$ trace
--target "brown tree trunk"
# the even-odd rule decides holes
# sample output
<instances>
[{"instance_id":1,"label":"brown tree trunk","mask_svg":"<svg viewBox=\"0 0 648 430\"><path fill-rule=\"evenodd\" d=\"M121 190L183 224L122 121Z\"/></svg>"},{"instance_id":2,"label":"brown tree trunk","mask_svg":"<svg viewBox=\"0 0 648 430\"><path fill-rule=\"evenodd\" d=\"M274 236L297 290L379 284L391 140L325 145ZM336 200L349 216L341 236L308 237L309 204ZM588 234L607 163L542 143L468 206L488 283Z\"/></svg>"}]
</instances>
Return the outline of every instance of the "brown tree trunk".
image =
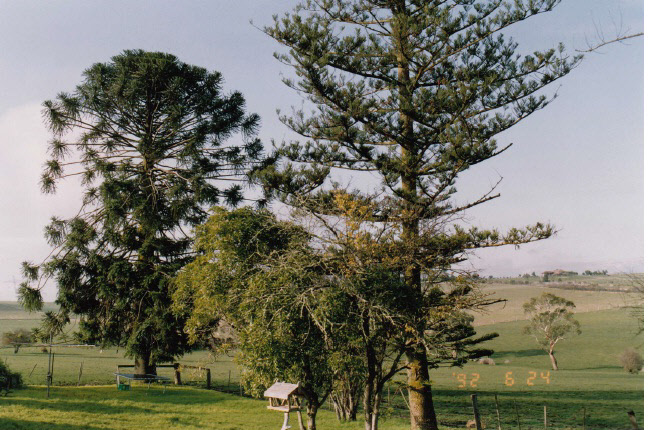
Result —
<instances>
[{"instance_id":1,"label":"brown tree trunk","mask_svg":"<svg viewBox=\"0 0 648 430\"><path fill-rule=\"evenodd\" d=\"M373 406L373 411L371 425L371 430L378 430L378 422L381 400L382 402L382 384L378 384L374 397Z\"/></svg>"},{"instance_id":2,"label":"brown tree trunk","mask_svg":"<svg viewBox=\"0 0 648 430\"><path fill-rule=\"evenodd\" d=\"M557 361L553 352L554 351L550 351L549 354L553 370L557 371L559 370L558 368Z\"/></svg>"},{"instance_id":3,"label":"brown tree trunk","mask_svg":"<svg viewBox=\"0 0 648 430\"><path fill-rule=\"evenodd\" d=\"M156 363L152 363L150 358L150 354L147 354L147 356L136 356L135 361L134 374L145 374L156 375Z\"/></svg>"},{"instance_id":4,"label":"brown tree trunk","mask_svg":"<svg viewBox=\"0 0 648 430\"><path fill-rule=\"evenodd\" d=\"M308 430L316 430L316 420L317 408L308 405L307 410L307 426Z\"/></svg>"},{"instance_id":5,"label":"brown tree trunk","mask_svg":"<svg viewBox=\"0 0 648 430\"><path fill-rule=\"evenodd\" d=\"M417 159L419 155L414 138L414 122L408 110L414 97L408 56L412 54L409 38L410 28L406 16L408 12L405 0L398 0L390 5L393 14L392 27L392 42L396 52L398 69L399 117L401 125L400 135L401 159L403 164L401 168L401 184L403 193L404 207L402 214L402 239L404 243L417 245L420 233L419 229L418 198L417 182L419 175ZM411 430L438 430L429 381L428 362L425 348L413 338L414 343L406 354L408 367L408 391L410 407ZM404 270L404 279L406 284L414 293L414 297L418 299L422 294L421 270L416 258L416 249L414 249ZM425 326L419 322L423 317L416 308L417 337L423 337L425 333Z\"/></svg>"},{"instance_id":6,"label":"brown tree trunk","mask_svg":"<svg viewBox=\"0 0 648 430\"><path fill-rule=\"evenodd\" d=\"M367 382L365 386L365 390L363 402L364 413L365 423L365 430L372 430L372 419L373 415L372 411L373 401L373 383Z\"/></svg>"},{"instance_id":7,"label":"brown tree trunk","mask_svg":"<svg viewBox=\"0 0 648 430\"><path fill-rule=\"evenodd\" d=\"M410 409L410 428L413 430L438 430L438 427L432 397L431 388L429 384L429 375L427 359L425 350L415 350L407 353L408 372L408 393Z\"/></svg>"},{"instance_id":8,"label":"brown tree trunk","mask_svg":"<svg viewBox=\"0 0 648 430\"><path fill-rule=\"evenodd\" d=\"M365 381L365 385L363 402L365 421L365 430L372 430L372 418L375 413L374 406L374 396L377 394L374 392L376 377L376 356L374 348L371 344L367 344L365 350L367 362L367 377ZM365 333L369 333L369 318L364 318L363 325L363 329Z\"/></svg>"}]
</instances>

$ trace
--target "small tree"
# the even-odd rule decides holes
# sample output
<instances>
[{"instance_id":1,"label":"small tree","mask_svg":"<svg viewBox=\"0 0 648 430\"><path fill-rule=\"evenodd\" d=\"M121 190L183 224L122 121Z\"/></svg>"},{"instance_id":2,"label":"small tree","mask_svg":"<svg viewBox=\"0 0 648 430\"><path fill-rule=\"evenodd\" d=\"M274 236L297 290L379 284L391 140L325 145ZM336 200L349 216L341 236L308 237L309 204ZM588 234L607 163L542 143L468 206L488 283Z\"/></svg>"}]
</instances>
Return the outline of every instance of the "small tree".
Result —
<instances>
[{"instance_id":1,"label":"small tree","mask_svg":"<svg viewBox=\"0 0 648 430\"><path fill-rule=\"evenodd\" d=\"M633 274L628 276L628 281L629 285L625 295L626 306L630 311L631 316L637 320L638 324L638 334L642 334L644 330L644 280L642 274Z\"/></svg>"},{"instance_id":2,"label":"small tree","mask_svg":"<svg viewBox=\"0 0 648 430\"><path fill-rule=\"evenodd\" d=\"M20 346L25 343L33 343L33 337L31 332L25 329L17 329L12 331L3 333L2 338L2 345L10 345L14 347L14 353L18 353Z\"/></svg>"},{"instance_id":3,"label":"small tree","mask_svg":"<svg viewBox=\"0 0 648 430\"><path fill-rule=\"evenodd\" d=\"M524 328L524 333L533 336L536 340L549 355L553 369L558 371L558 366L554 351L555 347L558 342L573 333L580 334L581 332L579 323L574 317L574 313L570 310L576 308L574 303L561 297L556 296L550 293L544 293L539 297L533 298L528 302L523 305L525 314L530 315L530 324Z\"/></svg>"},{"instance_id":4,"label":"small tree","mask_svg":"<svg viewBox=\"0 0 648 430\"><path fill-rule=\"evenodd\" d=\"M244 208L229 212L221 208L216 208L206 224L196 230L196 249L201 255L181 271L176 280L177 288L174 295L175 309L181 314L188 313L190 317L185 328L192 341L196 342L213 331L224 320L237 331L239 353L237 360L243 367L243 380L251 394L258 395L276 380L300 382L306 405L309 430L315 430L317 412L333 390L333 375L328 347L322 331L312 317L312 309L318 305L329 281L321 269L321 260L309 246L309 235L302 229L290 223L278 221L270 212Z\"/></svg>"},{"instance_id":5,"label":"small tree","mask_svg":"<svg viewBox=\"0 0 648 430\"><path fill-rule=\"evenodd\" d=\"M632 373L638 373L642 369L643 365L643 359L639 353L633 348L628 348L619 356L619 360L625 371Z\"/></svg>"}]
</instances>

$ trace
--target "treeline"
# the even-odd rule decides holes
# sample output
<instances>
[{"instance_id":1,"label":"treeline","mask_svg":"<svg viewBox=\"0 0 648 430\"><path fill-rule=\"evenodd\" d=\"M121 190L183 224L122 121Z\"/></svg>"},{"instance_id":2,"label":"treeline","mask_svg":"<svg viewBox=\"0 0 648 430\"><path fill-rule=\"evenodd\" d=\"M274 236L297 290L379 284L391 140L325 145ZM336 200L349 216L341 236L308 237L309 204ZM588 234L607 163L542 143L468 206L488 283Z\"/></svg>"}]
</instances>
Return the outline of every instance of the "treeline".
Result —
<instances>
[{"instance_id":1,"label":"treeline","mask_svg":"<svg viewBox=\"0 0 648 430\"><path fill-rule=\"evenodd\" d=\"M366 429L377 430L383 385L399 372L405 370L412 429L438 429L429 371L443 363L457 365L488 352L478 346L490 336L476 337L468 310L482 310L497 300L479 293L474 275L460 266L478 249L524 244L545 239L556 233L553 225L536 222L502 231L465 225L466 211L500 196L491 185L471 201L455 201L457 180L472 167L497 156L510 146L499 147L495 137L549 104L555 97L543 90L570 72L582 59L565 53L562 45L525 55L513 41L497 36L502 30L553 9L556 1L445 2L345 0L320 2L305 0L290 14L278 16L263 31L286 50L275 56L295 72L285 83L308 99L308 106L280 119L300 139L277 143L268 154L257 136L261 118L247 111L242 93L224 91L221 74L184 63L171 54L130 50L88 68L77 88L44 102L44 117L52 136L41 181L42 191L52 194L64 178L79 177L84 190L80 211L70 219L52 218L44 233L53 253L41 264L24 263L19 299L28 311L43 308L41 290L47 281L57 284L60 310L47 316L46 334L59 333L73 314L79 317L77 342L120 346L135 362L135 373L154 374L158 365L206 344L223 323L235 330L219 347L239 347L247 389L258 394L275 379L301 381L311 430L315 430L317 409L331 395L341 420L354 419L362 400ZM338 183L339 171L371 173L374 182L366 190ZM280 221L267 210L225 209L248 203L264 209L275 201L291 209L288 221ZM254 199L245 190L255 187Z\"/></svg>"}]
</instances>

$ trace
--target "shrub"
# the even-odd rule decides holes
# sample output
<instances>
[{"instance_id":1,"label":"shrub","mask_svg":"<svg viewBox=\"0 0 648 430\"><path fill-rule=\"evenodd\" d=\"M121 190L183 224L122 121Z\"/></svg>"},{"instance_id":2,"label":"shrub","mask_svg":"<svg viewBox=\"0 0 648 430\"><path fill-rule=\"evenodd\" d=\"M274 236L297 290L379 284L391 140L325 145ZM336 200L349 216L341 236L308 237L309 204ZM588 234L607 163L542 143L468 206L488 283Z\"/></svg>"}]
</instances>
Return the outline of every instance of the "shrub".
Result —
<instances>
[{"instance_id":1,"label":"shrub","mask_svg":"<svg viewBox=\"0 0 648 430\"><path fill-rule=\"evenodd\" d=\"M11 372L9 368L5 364L0 361L0 396L4 394L5 396L10 393L11 389L21 388L23 384L22 376L18 373Z\"/></svg>"},{"instance_id":2,"label":"shrub","mask_svg":"<svg viewBox=\"0 0 648 430\"><path fill-rule=\"evenodd\" d=\"M18 329L8 332L4 332L2 336L2 345L13 345L14 349L14 353L18 353L21 344L26 343L31 343L34 341L32 333L30 331L23 329Z\"/></svg>"},{"instance_id":3,"label":"shrub","mask_svg":"<svg viewBox=\"0 0 648 430\"><path fill-rule=\"evenodd\" d=\"M483 357L479 359L479 363L481 364L488 365L494 365L496 364L494 360L492 358L488 357Z\"/></svg>"},{"instance_id":4,"label":"shrub","mask_svg":"<svg viewBox=\"0 0 648 430\"><path fill-rule=\"evenodd\" d=\"M619 360L625 371L632 373L638 373L642 369L643 365L643 358L636 350L632 348L628 348L619 356Z\"/></svg>"},{"instance_id":5,"label":"shrub","mask_svg":"<svg viewBox=\"0 0 648 430\"><path fill-rule=\"evenodd\" d=\"M8 345L16 343L31 343L33 340L31 332L25 329L18 329L8 332L4 332L2 336L2 345Z\"/></svg>"}]
</instances>

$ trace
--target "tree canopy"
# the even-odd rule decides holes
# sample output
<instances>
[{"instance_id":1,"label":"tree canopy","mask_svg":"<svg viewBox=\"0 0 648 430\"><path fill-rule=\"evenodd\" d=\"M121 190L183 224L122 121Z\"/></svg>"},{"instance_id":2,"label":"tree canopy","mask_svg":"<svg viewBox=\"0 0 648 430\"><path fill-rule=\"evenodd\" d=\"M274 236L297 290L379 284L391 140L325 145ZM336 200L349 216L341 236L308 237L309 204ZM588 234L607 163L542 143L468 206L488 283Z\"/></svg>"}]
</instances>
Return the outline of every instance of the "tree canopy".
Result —
<instances>
[{"instance_id":1,"label":"tree canopy","mask_svg":"<svg viewBox=\"0 0 648 430\"><path fill-rule=\"evenodd\" d=\"M186 329L192 340L200 342L203 336L212 336L223 321L235 330L232 336L237 338L236 345L224 345L239 350L236 360L243 366L242 379L249 393L259 395L277 380L299 382L305 399L309 429L315 430L317 411L330 394L333 387L334 370L332 366L331 353L323 332L314 318L314 309L327 302L323 294L330 282L322 268L322 260L309 245L310 235L303 229L289 222L277 220L269 211L243 208L232 211L214 207L214 213L203 226L197 228L195 247L199 256L179 272L175 281L174 308L182 314L190 314Z\"/></svg>"},{"instance_id":2,"label":"tree canopy","mask_svg":"<svg viewBox=\"0 0 648 430\"><path fill-rule=\"evenodd\" d=\"M286 78L285 83L306 97L310 105L281 120L306 140L281 144L277 152L286 161L258 173L267 191L293 206L305 209L317 220L330 227L331 217L344 215L334 203L336 193L335 174L339 171L367 172L377 186L372 190L344 189L345 195L366 208L362 223L371 224L375 234L391 231L391 257L411 292L414 320L407 352L409 397L412 428L437 428L428 375L430 342L425 340L430 318L438 304L435 285L459 262L466 260L471 249L526 243L547 238L555 231L550 224L537 223L503 232L468 227L459 221L465 211L498 197L494 187L487 187L481 197L464 203L453 200L457 178L470 167L491 159L509 147L497 145L496 136L548 105L556 94L544 94L547 86L569 73L581 58L568 56L561 45L524 55L513 40L504 37L506 29L539 14L551 11L559 2L555 0L509 1L491 0L460 2L408 0L303 0L292 13L279 17L264 31L286 48L276 58L294 69L296 79Z\"/></svg>"},{"instance_id":3,"label":"tree canopy","mask_svg":"<svg viewBox=\"0 0 648 430\"><path fill-rule=\"evenodd\" d=\"M78 177L84 190L80 212L68 219L53 218L44 233L53 250L51 256L39 265L24 262L23 270L27 280L20 286L19 297L26 309L40 309L42 302L40 291L49 278L58 286L57 302L61 308L58 318L64 322L70 312L80 316L79 335L84 341L124 346L128 355L136 357L137 373L155 372L155 363L171 359L187 351L189 345L183 332L184 318L170 312L169 280L192 258L190 228L206 219L208 206L219 203L237 204L244 198L241 183L245 169L261 158L262 146L255 134L260 120L256 114L246 114L243 96L239 92L223 93L221 74L183 63L171 54L135 50L122 52L106 63L96 63L84 72L82 82L71 93L63 93L43 104L44 117L53 137L49 145L50 160L45 165L41 183L44 193L55 192L57 183L62 179ZM242 142L227 142L235 134L242 134Z\"/></svg>"},{"instance_id":4,"label":"tree canopy","mask_svg":"<svg viewBox=\"0 0 648 430\"><path fill-rule=\"evenodd\" d=\"M529 324L524 329L524 333L533 336L541 347L547 351L548 353L554 370L558 370L558 366L554 351L556 344L561 340L563 340L573 333L577 334L581 333L579 322L574 317L572 309L576 308L573 302L550 293L544 293L540 296L532 299L523 305L524 313L530 317Z\"/></svg>"}]
</instances>

